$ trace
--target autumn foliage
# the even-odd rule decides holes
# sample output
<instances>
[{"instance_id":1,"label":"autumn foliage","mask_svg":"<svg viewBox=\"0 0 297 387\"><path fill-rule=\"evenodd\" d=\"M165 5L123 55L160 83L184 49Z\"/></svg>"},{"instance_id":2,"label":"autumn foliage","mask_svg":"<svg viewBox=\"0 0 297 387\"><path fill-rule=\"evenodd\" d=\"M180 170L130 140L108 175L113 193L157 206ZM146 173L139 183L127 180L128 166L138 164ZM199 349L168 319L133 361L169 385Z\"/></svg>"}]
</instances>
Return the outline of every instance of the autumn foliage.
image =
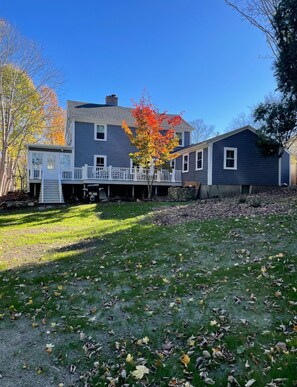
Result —
<instances>
[{"instance_id":1,"label":"autumn foliage","mask_svg":"<svg viewBox=\"0 0 297 387\"><path fill-rule=\"evenodd\" d=\"M155 172L165 166L171 160L177 157L177 154L172 154L173 150L178 146L178 139L175 135L174 128L180 124L182 120L180 116L169 116L165 113L160 113L152 104L149 99L143 96L139 103L135 103L132 111L132 115L135 120L135 129L131 130L124 120L122 124L122 127L129 138L132 145L136 147L137 151L130 155L133 162L143 168L146 175L148 187L148 196L150 199Z\"/></svg>"},{"instance_id":2,"label":"autumn foliage","mask_svg":"<svg viewBox=\"0 0 297 387\"><path fill-rule=\"evenodd\" d=\"M44 142L48 144L65 145L64 131L65 125L65 111L59 105L57 96L54 90L47 87L42 87L41 92L43 96L44 102L44 110L46 125L45 123L44 138Z\"/></svg>"}]
</instances>

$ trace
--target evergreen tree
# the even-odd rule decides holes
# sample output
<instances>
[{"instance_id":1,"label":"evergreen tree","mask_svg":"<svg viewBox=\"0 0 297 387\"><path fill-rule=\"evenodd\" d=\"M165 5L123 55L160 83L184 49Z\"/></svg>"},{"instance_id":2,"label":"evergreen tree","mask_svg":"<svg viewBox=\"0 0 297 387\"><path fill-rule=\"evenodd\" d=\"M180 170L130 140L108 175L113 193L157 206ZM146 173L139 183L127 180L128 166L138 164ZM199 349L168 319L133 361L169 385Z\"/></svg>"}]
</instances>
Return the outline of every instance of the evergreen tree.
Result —
<instances>
[{"instance_id":1,"label":"evergreen tree","mask_svg":"<svg viewBox=\"0 0 297 387\"><path fill-rule=\"evenodd\" d=\"M296 0L281 0L274 16L272 24L276 39L278 48L278 54L274 65L276 78L278 85L278 89L282 94L282 100L274 103L268 102L261 103L254 112L255 120L262 123L260 129L264 137L269 138L264 147L273 147L276 143L284 147L288 145L291 138L297 136L297 4ZM262 145L265 143L262 139Z\"/></svg>"}]
</instances>

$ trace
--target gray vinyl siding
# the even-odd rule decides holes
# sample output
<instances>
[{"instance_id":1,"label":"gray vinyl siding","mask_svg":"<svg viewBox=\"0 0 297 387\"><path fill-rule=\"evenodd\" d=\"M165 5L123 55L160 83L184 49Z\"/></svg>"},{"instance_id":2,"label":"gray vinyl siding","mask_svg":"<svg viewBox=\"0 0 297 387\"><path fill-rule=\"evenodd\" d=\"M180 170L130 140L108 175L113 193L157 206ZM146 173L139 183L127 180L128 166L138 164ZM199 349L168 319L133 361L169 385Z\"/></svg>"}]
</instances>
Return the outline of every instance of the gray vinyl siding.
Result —
<instances>
[{"instance_id":1,"label":"gray vinyl siding","mask_svg":"<svg viewBox=\"0 0 297 387\"><path fill-rule=\"evenodd\" d=\"M180 156L176 158L175 161L176 166L174 167L178 170L182 170L182 156Z\"/></svg>"},{"instance_id":2,"label":"gray vinyl siding","mask_svg":"<svg viewBox=\"0 0 297 387\"><path fill-rule=\"evenodd\" d=\"M192 181L199 182L202 184L207 184L207 180L208 158L208 149L206 148L204 149L203 150L203 169L201 170L197 170L196 172L196 151L189 153L189 172L186 172L182 173L182 181ZM178 157L177 169L183 170L182 169L182 156Z\"/></svg>"},{"instance_id":3,"label":"gray vinyl siding","mask_svg":"<svg viewBox=\"0 0 297 387\"><path fill-rule=\"evenodd\" d=\"M217 185L223 184L228 185L238 184L243 185L278 185L278 157L267 157L263 156L257 144L258 136L249 130L246 130L226 138L213 144L213 163L212 184ZM237 148L237 170L224 170L224 147Z\"/></svg>"},{"instance_id":4,"label":"gray vinyl siding","mask_svg":"<svg viewBox=\"0 0 297 387\"><path fill-rule=\"evenodd\" d=\"M116 167L130 167L130 160L129 153L136 151L131 145L129 139L120 126L107 125L107 141L96 141L94 138L94 124L90 123L76 122L75 125L75 162L74 160L75 167L81 167L85 164L92 166L94 165L94 155L107 155L107 164Z\"/></svg>"},{"instance_id":5,"label":"gray vinyl siding","mask_svg":"<svg viewBox=\"0 0 297 387\"><path fill-rule=\"evenodd\" d=\"M190 144L190 132L184 132L184 146L189 146Z\"/></svg>"},{"instance_id":6,"label":"gray vinyl siding","mask_svg":"<svg viewBox=\"0 0 297 387\"><path fill-rule=\"evenodd\" d=\"M290 156L286 151L282 154L281 163L281 184L288 184L289 186L290 180Z\"/></svg>"},{"instance_id":7,"label":"gray vinyl siding","mask_svg":"<svg viewBox=\"0 0 297 387\"><path fill-rule=\"evenodd\" d=\"M107 155L107 166L122 167L130 167L130 160L129 153L135 152L135 148L131 146L129 139L120 126L111 125L107 125L107 141L98 141L94 139L94 123L75 122L75 159L74 163L75 167L81 167L85 164L92 166L94 165L94 155ZM190 145L190 132L185 132L184 136L185 146Z\"/></svg>"}]
</instances>

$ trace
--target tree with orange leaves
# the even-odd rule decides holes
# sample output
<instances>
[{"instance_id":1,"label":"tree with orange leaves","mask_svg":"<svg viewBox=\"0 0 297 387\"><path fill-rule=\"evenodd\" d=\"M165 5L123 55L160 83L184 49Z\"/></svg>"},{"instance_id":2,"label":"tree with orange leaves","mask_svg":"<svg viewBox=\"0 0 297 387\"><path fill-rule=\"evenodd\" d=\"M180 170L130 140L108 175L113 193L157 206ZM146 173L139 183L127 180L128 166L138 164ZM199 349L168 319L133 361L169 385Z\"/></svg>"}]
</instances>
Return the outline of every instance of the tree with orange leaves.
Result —
<instances>
[{"instance_id":1,"label":"tree with orange leaves","mask_svg":"<svg viewBox=\"0 0 297 387\"><path fill-rule=\"evenodd\" d=\"M65 125L65 112L63 108L59 106L57 96L54 90L46 86L41 88L41 93L43 97L44 104L45 126L42 141L47 144L61 145L65 145L64 131Z\"/></svg>"},{"instance_id":2,"label":"tree with orange leaves","mask_svg":"<svg viewBox=\"0 0 297 387\"><path fill-rule=\"evenodd\" d=\"M156 171L160 170L171 160L177 157L177 154L172 154L172 152L178 145L178 139L175 135L174 128L180 124L182 120L180 116L169 116L165 113L159 113L158 109L152 105L149 98L147 98L143 95L139 103L135 103L132 111L132 115L135 120L135 129L130 129L124 120L122 126L132 145L138 149L135 153L130 153L130 157L136 165L142 167L146 175L148 194L149 200L152 195L152 188L156 173Z\"/></svg>"}]
</instances>

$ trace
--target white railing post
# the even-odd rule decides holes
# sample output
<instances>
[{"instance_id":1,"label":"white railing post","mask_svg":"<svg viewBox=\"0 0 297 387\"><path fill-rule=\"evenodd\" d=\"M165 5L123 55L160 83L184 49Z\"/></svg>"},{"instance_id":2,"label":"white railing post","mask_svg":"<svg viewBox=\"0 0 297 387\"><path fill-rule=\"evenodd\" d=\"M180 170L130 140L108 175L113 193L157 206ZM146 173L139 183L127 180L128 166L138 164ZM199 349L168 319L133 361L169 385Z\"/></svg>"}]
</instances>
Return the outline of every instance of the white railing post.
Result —
<instances>
[{"instance_id":1,"label":"white railing post","mask_svg":"<svg viewBox=\"0 0 297 387\"><path fill-rule=\"evenodd\" d=\"M157 171L157 182L160 182L161 180L161 173L158 169Z\"/></svg>"},{"instance_id":2,"label":"white railing post","mask_svg":"<svg viewBox=\"0 0 297 387\"><path fill-rule=\"evenodd\" d=\"M112 167L111 164L108 168L108 180L112 180Z\"/></svg>"},{"instance_id":3,"label":"white railing post","mask_svg":"<svg viewBox=\"0 0 297 387\"><path fill-rule=\"evenodd\" d=\"M84 164L86 165L83 165L82 170L82 179L84 180L88 179L88 164Z\"/></svg>"},{"instance_id":4,"label":"white railing post","mask_svg":"<svg viewBox=\"0 0 297 387\"><path fill-rule=\"evenodd\" d=\"M173 169L172 172L171 178L171 182L175 182L175 169Z\"/></svg>"},{"instance_id":5,"label":"white railing post","mask_svg":"<svg viewBox=\"0 0 297 387\"><path fill-rule=\"evenodd\" d=\"M137 168L135 167L133 168L134 172L134 181L137 181Z\"/></svg>"}]
</instances>

